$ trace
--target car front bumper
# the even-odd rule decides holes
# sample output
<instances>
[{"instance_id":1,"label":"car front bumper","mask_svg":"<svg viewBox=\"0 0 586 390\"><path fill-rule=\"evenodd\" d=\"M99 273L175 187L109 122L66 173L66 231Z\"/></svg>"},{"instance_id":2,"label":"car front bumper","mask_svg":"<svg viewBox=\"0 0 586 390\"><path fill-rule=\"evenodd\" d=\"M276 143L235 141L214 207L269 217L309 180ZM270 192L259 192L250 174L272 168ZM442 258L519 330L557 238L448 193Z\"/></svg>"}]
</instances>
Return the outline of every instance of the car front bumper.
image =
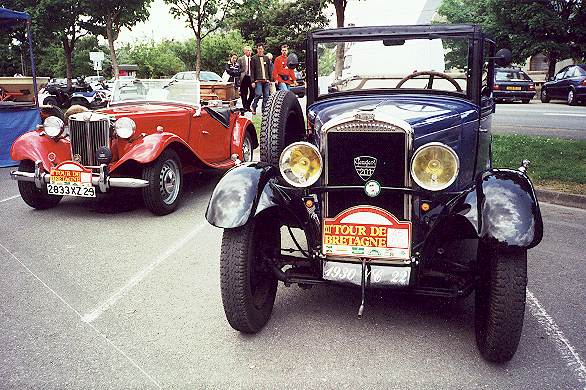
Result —
<instances>
[{"instance_id":1,"label":"car front bumper","mask_svg":"<svg viewBox=\"0 0 586 390\"><path fill-rule=\"evenodd\" d=\"M133 178L129 178L111 177L108 172L106 164L102 164L99 168L99 174L92 174L92 185L99 188L101 192L106 192L111 187L136 188L140 188L148 186L149 182L145 180ZM45 172L41 161L37 161L35 164L35 172L12 171L10 175L13 180L34 182L37 188L42 188L43 184L50 183L51 175Z\"/></svg>"}]
</instances>

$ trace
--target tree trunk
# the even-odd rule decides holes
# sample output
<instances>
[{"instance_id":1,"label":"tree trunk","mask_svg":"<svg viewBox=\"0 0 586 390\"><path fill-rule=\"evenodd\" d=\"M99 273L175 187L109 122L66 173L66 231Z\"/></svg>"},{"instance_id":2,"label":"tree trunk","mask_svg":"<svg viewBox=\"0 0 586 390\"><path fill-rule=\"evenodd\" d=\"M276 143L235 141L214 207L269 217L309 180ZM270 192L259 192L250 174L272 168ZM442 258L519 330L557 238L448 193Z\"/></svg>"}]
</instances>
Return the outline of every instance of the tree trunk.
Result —
<instances>
[{"instance_id":1,"label":"tree trunk","mask_svg":"<svg viewBox=\"0 0 586 390\"><path fill-rule=\"evenodd\" d=\"M72 87L73 70L72 61L72 56L73 48L68 39L69 38L63 38L62 41L63 46L66 65L67 88L69 91Z\"/></svg>"},{"instance_id":2,"label":"tree trunk","mask_svg":"<svg viewBox=\"0 0 586 390\"><path fill-rule=\"evenodd\" d=\"M555 72L555 68L557 61L557 55L553 53L548 53L548 59L549 63L548 64L548 68L547 79L548 79L554 76Z\"/></svg>"},{"instance_id":3,"label":"tree trunk","mask_svg":"<svg viewBox=\"0 0 586 390\"><path fill-rule=\"evenodd\" d=\"M199 81L199 76L201 68L201 37L200 35L196 35L196 65L195 67L196 77Z\"/></svg>"},{"instance_id":4,"label":"tree trunk","mask_svg":"<svg viewBox=\"0 0 586 390\"><path fill-rule=\"evenodd\" d=\"M336 50L335 76L335 79L340 79L342 75L343 66L344 64L345 44L341 43L337 45ZM337 28L344 27L345 11L347 0L334 0L334 4L336 12Z\"/></svg>"},{"instance_id":5,"label":"tree trunk","mask_svg":"<svg viewBox=\"0 0 586 390\"><path fill-rule=\"evenodd\" d=\"M110 53L111 62L112 66L113 78L117 79L119 75L118 64L114 44L113 22L111 13L106 16L106 29L107 37Z\"/></svg>"}]
</instances>

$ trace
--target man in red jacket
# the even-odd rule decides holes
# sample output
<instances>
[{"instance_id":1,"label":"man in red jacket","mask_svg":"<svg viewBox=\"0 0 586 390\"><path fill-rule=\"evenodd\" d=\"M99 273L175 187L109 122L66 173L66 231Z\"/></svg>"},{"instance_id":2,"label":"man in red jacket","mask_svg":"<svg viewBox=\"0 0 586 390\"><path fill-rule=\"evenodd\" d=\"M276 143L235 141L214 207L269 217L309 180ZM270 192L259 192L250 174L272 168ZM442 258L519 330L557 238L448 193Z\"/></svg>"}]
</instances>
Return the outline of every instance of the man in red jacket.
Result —
<instances>
[{"instance_id":1,"label":"man in red jacket","mask_svg":"<svg viewBox=\"0 0 586 390\"><path fill-rule=\"evenodd\" d=\"M291 86L295 85L296 79L294 70L287 67L288 51L288 45L285 44L281 46L281 55L275 58L273 69L273 79L276 84L277 90L290 90Z\"/></svg>"}]
</instances>

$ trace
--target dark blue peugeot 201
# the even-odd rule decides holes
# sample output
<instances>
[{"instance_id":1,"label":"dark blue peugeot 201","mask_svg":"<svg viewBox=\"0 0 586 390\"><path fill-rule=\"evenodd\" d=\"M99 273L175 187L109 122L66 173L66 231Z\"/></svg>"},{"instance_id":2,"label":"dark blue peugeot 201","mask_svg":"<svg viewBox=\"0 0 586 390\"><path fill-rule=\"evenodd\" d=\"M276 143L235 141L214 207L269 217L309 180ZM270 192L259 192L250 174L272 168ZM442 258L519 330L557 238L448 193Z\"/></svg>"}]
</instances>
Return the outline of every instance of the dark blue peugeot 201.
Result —
<instances>
[{"instance_id":1,"label":"dark blue peugeot 201","mask_svg":"<svg viewBox=\"0 0 586 390\"><path fill-rule=\"evenodd\" d=\"M464 297L475 291L475 324L478 349L487 360L503 362L512 358L519 343L523 324L527 278L527 251L542 240L543 228L539 205L526 171L527 161L518 169L493 169L491 146L491 118L494 110L493 89L495 64L508 66L510 51L496 51L495 43L473 25L418 26L356 27L311 32L307 41L307 121L294 94L284 90L272 95L263 114L260 145L261 161L242 164L225 173L212 194L206 216L211 224L224 229L220 260L222 299L228 323L240 332L253 333L264 327L270 318L279 280L286 286L297 284L305 288L317 284L359 286L362 300L357 315L363 315L366 288L393 288L413 293L443 297Z\"/></svg>"}]
</instances>

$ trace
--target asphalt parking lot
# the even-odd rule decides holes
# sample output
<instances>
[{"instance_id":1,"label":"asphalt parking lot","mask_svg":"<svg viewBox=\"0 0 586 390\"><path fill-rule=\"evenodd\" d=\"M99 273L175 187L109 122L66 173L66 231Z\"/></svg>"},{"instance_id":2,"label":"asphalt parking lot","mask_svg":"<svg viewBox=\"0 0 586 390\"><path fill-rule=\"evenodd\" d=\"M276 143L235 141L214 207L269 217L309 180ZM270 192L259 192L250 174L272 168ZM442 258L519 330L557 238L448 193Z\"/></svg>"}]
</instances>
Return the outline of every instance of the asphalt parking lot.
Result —
<instances>
[{"instance_id":1,"label":"asphalt parking lot","mask_svg":"<svg viewBox=\"0 0 586 390\"><path fill-rule=\"evenodd\" d=\"M586 211L542 204L546 233L542 244L529 252L529 291L524 330L519 350L511 362L504 365L489 364L478 355L474 341L473 298L453 301L409 296L382 291L369 292L363 321L356 318L360 298L358 289L316 287L310 290L280 286L273 316L264 331L251 337L234 332L225 321L219 290L219 250L222 231L207 224L203 218L209 195L219 176L191 177L181 209L166 217L153 217L140 203L139 198L127 194L113 194L92 200L65 199L55 210L33 211L19 198L16 183L8 180L8 168L0 169L0 263L2 304L0 308L0 388L268 388L411 388L574 389L586 387L586 342L584 338L585 262Z\"/></svg>"}]
</instances>

